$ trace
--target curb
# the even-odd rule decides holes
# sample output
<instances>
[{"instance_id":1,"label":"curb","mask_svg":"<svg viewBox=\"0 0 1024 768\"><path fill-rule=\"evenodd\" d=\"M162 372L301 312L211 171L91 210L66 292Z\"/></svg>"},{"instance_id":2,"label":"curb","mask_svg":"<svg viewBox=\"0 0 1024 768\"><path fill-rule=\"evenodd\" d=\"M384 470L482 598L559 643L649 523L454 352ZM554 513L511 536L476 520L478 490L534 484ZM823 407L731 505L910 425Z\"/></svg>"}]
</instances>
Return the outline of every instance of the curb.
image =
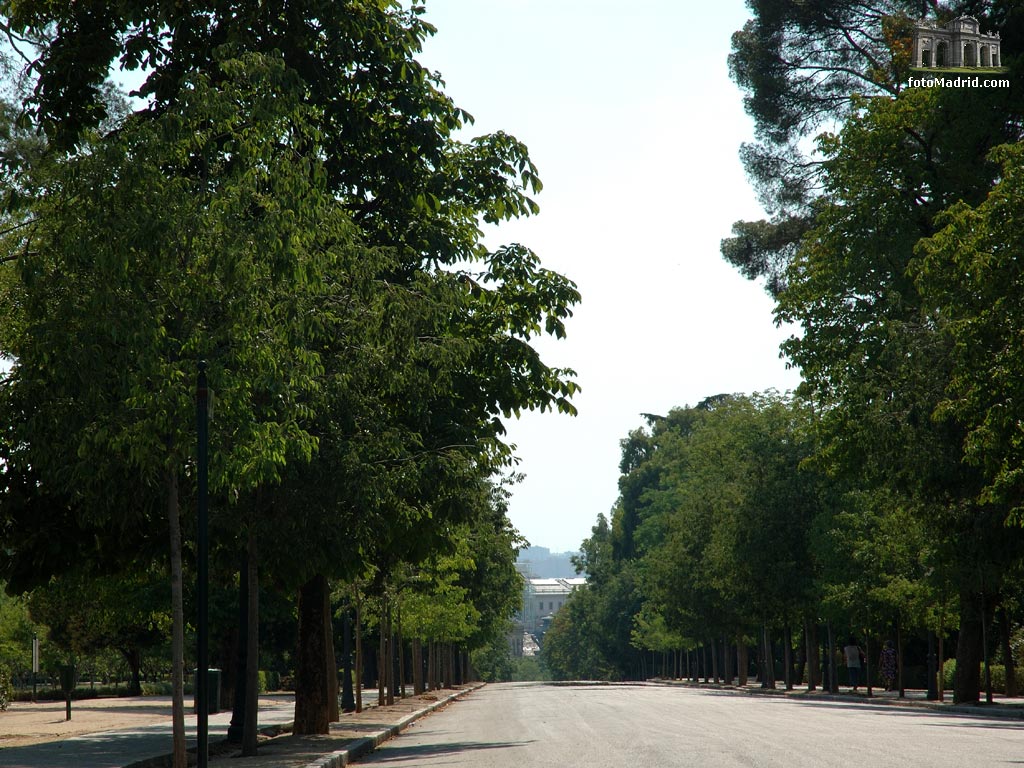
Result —
<instances>
[{"instance_id":1,"label":"curb","mask_svg":"<svg viewBox=\"0 0 1024 768\"><path fill-rule=\"evenodd\" d=\"M424 708L411 713L395 724L373 734L356 740L344 749L334 751L308 764L304 768L340 768L348 765L373 751L382 744L400 733L417 720L459 698L482 688L486 683L475 683L469 687L452 693Z\"/></svg>"}]
</instances>

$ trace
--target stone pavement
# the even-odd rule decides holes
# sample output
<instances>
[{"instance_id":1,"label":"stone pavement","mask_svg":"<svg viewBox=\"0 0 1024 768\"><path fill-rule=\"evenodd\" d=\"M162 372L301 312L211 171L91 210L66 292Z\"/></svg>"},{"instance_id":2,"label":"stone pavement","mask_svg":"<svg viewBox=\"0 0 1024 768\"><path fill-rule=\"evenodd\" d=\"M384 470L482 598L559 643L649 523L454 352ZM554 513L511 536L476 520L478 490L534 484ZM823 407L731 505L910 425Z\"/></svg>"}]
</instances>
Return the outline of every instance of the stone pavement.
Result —
<instances>
[{"instance_id":1,"label":"stone pavement","mask_svg":"<svg viewBox=\"0 0 1024 768\"><path fill-rule=\"evenodd\" d=\"M243 765L247 768L333 768L344 765L396 734L417 718L480 686L476 684L451 691L439 691L406 698L392 706L368 706L363 712L343 714L341 722L333 724L329 736L281 736L261 741L258 755L239 764L225 762L240 753L224 740L232 713L224 712L209 716L210 765L223 767ZM0 766L7 768L159 768L170 765L170 717L159 723L102 731L34 745L0 749ZM261 697L258 723L263 734L273 735L290 730L294 712L293 695ZM189 749L195 749L196 716L188 712L185 718ZM364 695L364 703L375 704L376 690Z\"/></svg>"}]
</instances>

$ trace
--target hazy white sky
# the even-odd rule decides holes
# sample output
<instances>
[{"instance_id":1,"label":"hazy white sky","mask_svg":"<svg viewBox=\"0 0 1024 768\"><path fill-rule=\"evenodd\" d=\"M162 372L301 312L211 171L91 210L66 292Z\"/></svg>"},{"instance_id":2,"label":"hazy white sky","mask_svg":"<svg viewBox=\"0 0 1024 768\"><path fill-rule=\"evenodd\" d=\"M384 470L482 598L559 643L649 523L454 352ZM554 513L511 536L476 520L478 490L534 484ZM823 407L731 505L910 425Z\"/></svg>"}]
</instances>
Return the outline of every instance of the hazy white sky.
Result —
<instances>
[{"instance_id":1,"label":"hazy white sky","mask_svg":"<svg viewBox=\"0 0 1024 768\"><path fill-rule=\"evenodd\" d=\"M477 119L471 135L503 129L526 143L545 186L538 198L540 216L498 227L489 243L523 242L537 252L545 265L575 279L583 296L564 341L544 340L538 345L549 363L574 367L584 391L576 398L579 417L532 413L507 425L527 479L515 488L510 513L513 524L535 545L575 551L601 511L607 513L616 501L620 439L642 423L641 412L662 413L718 393L792 389L800 377L779 358L778 345L789 332L774 326L771 301L760 286L747 281L721 259L718 245L735 220L763 218L737 157L739 145L753 136L753 124L743 111L741 93L729 79L726 62L732 33L749 17L742 0L699 4L674 0L427 0L427 18L439 31L427 44L420 60L443 75L448 95Z\"/></svg>"}]
</instances>

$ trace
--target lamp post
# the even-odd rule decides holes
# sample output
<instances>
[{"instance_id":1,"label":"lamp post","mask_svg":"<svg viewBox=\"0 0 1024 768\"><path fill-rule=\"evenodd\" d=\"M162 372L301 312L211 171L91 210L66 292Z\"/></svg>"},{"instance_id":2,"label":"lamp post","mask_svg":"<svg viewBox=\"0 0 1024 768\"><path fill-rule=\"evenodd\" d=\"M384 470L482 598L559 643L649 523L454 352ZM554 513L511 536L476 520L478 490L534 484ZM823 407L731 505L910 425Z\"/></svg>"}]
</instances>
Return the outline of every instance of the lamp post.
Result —
<instances>
[{"instance_id":1,"label":"lamp post","mask_svg":"<svg viewBox=\"0 0 1024 768\"><path fill-rule=\"evenodd\" d=\"M197 450L197 478L198 492L197 515L197 605L198 609L197 632L197 663L196 684L197 722L197 756L199 768L208 768L209 681L208 676L208 512L207 508L208 486L208 414L209 398L205 360L198 363L197 388L196 392L198 445Z\"/></svg>"}]
</instances>

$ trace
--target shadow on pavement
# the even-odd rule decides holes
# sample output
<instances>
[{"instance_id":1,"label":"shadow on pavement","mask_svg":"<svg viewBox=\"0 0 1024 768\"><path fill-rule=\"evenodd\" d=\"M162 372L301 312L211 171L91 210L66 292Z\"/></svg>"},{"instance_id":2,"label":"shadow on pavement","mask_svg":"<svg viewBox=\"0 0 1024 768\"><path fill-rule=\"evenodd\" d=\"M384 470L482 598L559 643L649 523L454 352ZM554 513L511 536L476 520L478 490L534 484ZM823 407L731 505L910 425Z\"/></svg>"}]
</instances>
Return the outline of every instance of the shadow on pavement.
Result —
<instances>
[{"instance_id":1,"label":"shadow on pavement","mask_svg":"<svg viewBox=\"0 0 1024 768\"><path fill-rule=\"evenodd\" d=\"M880 702L875 704L867 700L860 701L848 699L838 700L815 700L807 698L764 695L762 701L767 704L791 704L800 706L827 709L857 710L863 712L874 712L882 715L917 718L952 718L963 719L955 725L963 727L990 727L1014 730L1024 730L1024 720L1009 719L986 713L983 708L970 712L959 710L947 711ZM705 694L721 696L732 695L727 691L703 690Z\"/></svg>"},{"instance_id":2,"label":"shadow on pavement","mask_svg":"<svg viewBox=\"0 0 1024 768\"><path fill-rule=\"evenodd\" d=\"M87 740L69 739L24 747L13 747L0 750L0 764L7 768L65 768L72 765L114 765L123 764L125 755L125 741L123 737L112 736L108 737L103 734L93 734Z\"/></svg>"},{"instance_id":3,"label":"shadow on pavement","mask_svg":"<svg viewBox=\"0 0 1024 768\"><path fill-rule=\"evenodd\" d=\"M392 742L364 758L360 759L359 763L372 764L390 764L408 760L413 761L424 758L484 750L505 749L525 746L535 742L531 740L514 742L456 742L452 743L400 746L400 742Z\"/></svg>"}]
</instances>

